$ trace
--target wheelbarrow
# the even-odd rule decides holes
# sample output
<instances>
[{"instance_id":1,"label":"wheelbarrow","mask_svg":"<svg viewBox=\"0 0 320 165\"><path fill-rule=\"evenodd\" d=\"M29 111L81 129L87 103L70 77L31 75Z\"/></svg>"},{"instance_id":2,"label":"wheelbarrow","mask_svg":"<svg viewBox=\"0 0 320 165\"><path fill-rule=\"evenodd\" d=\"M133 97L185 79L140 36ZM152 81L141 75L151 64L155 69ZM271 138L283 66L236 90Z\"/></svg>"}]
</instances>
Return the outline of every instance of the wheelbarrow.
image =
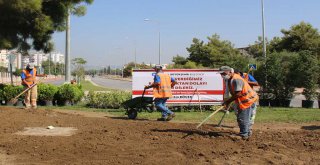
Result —
<instances>
[{"instance_id":1,"label":"wheelbarrow","mask_svg":"<svg viewBox=\"0 0 320 165\"><path fill-rule=\"evenodd\" d=\"M153 97L144 97L144 96L146 89L144 89L142 96L133 98L133 99L128 100L124 102L123 101L123 106L126 110L126 115L128 115L128 118L131 119L136 119L138 112L145 110L151 113L151 112L155 111L155 108L153 102Z\"/></svg>"}]
</instances>

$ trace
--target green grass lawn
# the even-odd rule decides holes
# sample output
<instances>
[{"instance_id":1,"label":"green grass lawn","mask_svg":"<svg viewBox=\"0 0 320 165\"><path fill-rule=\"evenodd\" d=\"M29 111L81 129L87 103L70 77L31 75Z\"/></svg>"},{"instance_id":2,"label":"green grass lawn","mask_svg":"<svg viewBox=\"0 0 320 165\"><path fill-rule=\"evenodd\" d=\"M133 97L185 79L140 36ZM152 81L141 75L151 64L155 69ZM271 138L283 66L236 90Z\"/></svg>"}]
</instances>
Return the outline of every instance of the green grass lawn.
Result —
<instances>
[{"instance_id":1,"label":"green grass lawn","mask_svg":"<svg viewBox=\"0 0 320 165\"><path fill-rule=\"evenodd\" d=\"M290 123L298 123L307 122L320 121L320 109L314 109L292 108L262 108L258 107L257 113L255 121L261 123L283 122ZM213 112L177 112L175 120L179 121L196 122L201 121ZM143 112L138 114L138 118L155 119L160 117L160 112L149 113L147 112ZM211 118L209 123L218 123L225 112L219 112ZM234 122L236 119L234 112L231 112L225 117L224 121L229 122ZM108 112L113 115L120 116L126 116L121 112Z\"/></svg>"},{"instance_id":2,"label":"green grass lawn","mask_svg":"<svg viewBox=\"0 0 320 165\"><path fill-rule=\"evenodd\" d=\"M82 81L81 84L83 90L86 91L112 91L116 89L107 88L105 87L97 86L93 85L90 81Z\"/></svg>"},{"instance_id":3,"label":"green grass lawn","mask_svg":"<svg viewBox=\"0 0 320 165\"><path fill-rule=\"evenodd\" d=\"M257 111L256 120L254 120L258 123L270 123L274 122L295 123L300 123L309 122L320 121L320 109L315 109L293 108L265 108L259 107ZM199 122L206 118L206 117L212 113L212 111L207 112L176 112L176 116L175 121L188 122ZM56 109L77 110L86 111L101 112L105 112L111 115L121 117L126 117L124 109L100 109L88 108L81 106L67 106L65 107L51 107L51 108ZM156 119L161 116L160 112L155 112L151 113L147 112L138 113L138 118L143 119ZM210 119L207 123L213 123L217 124L221 118L224 113L223 112L219 112ZM228 114L230 115L226 115L226 116L224 121L229 122L235 122L236 118L233 111ZM41 107L44 109L51 109L48 107Z\"/></svg>"}]
</instances>

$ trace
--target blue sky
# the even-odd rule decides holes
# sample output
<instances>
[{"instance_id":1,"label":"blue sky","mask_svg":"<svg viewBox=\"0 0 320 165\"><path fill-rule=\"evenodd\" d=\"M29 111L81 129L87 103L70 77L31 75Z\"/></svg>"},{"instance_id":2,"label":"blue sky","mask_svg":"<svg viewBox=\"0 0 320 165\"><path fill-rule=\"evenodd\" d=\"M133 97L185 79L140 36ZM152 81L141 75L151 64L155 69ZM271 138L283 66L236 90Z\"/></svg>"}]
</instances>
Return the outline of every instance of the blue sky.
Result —
<instances>
[{"instance_id":1,"label":"blue sky","mask_svg":"<svg viewBox=\"0 0 320 165\"><path fill-rule=\"evenodd\" d=\"M136 47L137 57L137 62L154 63L158 63L158 34L159 30L161 34L161 59L162 63L171 63L172 57L178 54L187 57L188 53L185 47L189 47L193 38L198 38L206 41L206 37L216 33L223 39L231 41L237 47L243 47L253 43L262 34L261 15L261 0L95 0L93 4L88 7L87 15L80 17L71 17L71 57L81 57L87 60L89 66L119 66L134 60L134 50ZM320 0L264 0L265 9L266 37L271 38L275 36L281 36L280 29L289 29L293 24L297 24L302 21L309 22L316 28L320 28ZM56 51L65 53L65 33L56 33L53 38L55 45ZM145 18L152 20L148 22L144 21Z\"/></svg>"}]
</instances>

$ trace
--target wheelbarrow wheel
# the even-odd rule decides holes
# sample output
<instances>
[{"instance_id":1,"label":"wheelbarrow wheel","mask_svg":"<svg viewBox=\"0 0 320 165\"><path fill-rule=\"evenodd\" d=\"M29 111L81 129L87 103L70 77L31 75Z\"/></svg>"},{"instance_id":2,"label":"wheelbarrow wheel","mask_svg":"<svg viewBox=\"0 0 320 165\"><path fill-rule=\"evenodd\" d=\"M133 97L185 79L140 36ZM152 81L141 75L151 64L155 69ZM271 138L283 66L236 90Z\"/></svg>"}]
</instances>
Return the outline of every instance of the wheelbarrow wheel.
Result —
<instances>
[{"instance_id":1,"label":"wheelbarrow wheel","mask_svg":"<svg viewBox=\"0 0 320 165\"><path fill-rule=\"evenodd\" d=\"M136 119L137 115L137 110L133 109L129 109L127 112L128 118L131 119Z\"/></svg>"}]
</instances>

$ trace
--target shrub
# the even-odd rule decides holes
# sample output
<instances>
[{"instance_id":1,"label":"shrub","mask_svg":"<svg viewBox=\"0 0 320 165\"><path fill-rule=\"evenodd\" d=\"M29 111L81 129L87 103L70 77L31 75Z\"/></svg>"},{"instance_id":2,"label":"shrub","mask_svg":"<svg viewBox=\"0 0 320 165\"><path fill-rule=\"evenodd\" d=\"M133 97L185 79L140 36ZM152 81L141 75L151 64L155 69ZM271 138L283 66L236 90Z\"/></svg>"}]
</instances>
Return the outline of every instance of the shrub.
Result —
<instances>
[{"instance_id":1,"label":"shrub","mask_svg":"<svg viewBox=\"0 0 320 165\"><path fill-rule=\"evenodd\" d=\"M3 90L3 94L4 100L8 101L12 99L18 95L19 93L23 91L23 86L18 86L9 85L5 86ZM20 98L23 98L23 95L21 95Z\"/></svg>"},{"instance_id":2,"label":"shrub","mask_svg":"<svg viewBox=\"0 0 320 165\"><path fill-rule=\"evenodd\" d=\"M4 87L7 85L3 84L0 84L0 100L5 100L4 93Z\"/></svg>"},{"instance_id":3,"label":"shrub","mask_svg":"<svg viewBox=\"0 0 320 165\"><path fill-rule=\"evenodd\" d=\"M54 96L58 90L58 87L55 86L51 84L47 84L42 83L38 84L38 99L42 101L49 101L53 100Z\"/></svg>"},{"instance_id":4,"label":"shrub","mask_svg":"<svg viewBox=\"0 0 320 165\"><path fill-rule=\"evenodd\" d=\"M70 101L74 103L75 102L79 101L83 98L84 94L84 93L80 87L76 85L69 84L65 84L59 87L58 86L58 91L54 97L55 99L56 100L61 103L61 102L66 101Z\"/></svg>"},{"instance_id":5,"label":"shrub","mask_svg":"<svg viewBox=\"0 0 320 165\"><path fill-rule=\"evenodd\" d=\"M87 96L86 98L87 104L88 106L98 108L116 108L114 109L120 108L122 103L127 100L130 99L131 99L131 93L129 92L120 91L104 92L105 93L100 92L96 93L97 92L90 91Z\"/></svg>"}]
</instances>

